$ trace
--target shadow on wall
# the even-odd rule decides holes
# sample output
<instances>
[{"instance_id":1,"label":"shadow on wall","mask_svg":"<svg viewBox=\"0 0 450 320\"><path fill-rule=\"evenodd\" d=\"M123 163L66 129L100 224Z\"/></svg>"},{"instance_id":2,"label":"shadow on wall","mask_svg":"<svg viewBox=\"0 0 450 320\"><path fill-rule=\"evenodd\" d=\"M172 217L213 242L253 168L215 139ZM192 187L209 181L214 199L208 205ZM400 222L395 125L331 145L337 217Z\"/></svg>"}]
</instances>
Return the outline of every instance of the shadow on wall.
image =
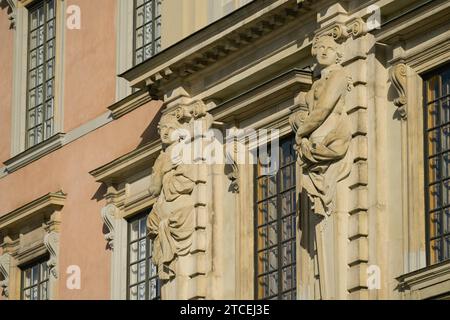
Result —
<instances>
[{"instance_id":1,"label":"shadow on wall","mask_svg":"<svg viewBox=\"0 0 450 320\"><path fill-rule=\"evenodd\" d=\"M6 13L9 18L10 22L10 26L9 28L10 30L14 28L13 13L13 11L9 5L7 0L0 0L0 9L3 10L1 11L6 10Z\"/></svg>"},{"instance_id":2,"label":"shadow on wall","mask_svg":"<svg viewBox=\"0 0 450 320\"><path fill-rule=\"evenodd\" d=\"M161 114L160 110L162 106L162 102L160 102L160 104L155 107L159 110L155 116L151 121L150 123L141 135L141 141L137 147L138 148L150 142L152 142L158 139L159 139L158 128L158 124L161 118Z\"/></svg>"}]
</instances>

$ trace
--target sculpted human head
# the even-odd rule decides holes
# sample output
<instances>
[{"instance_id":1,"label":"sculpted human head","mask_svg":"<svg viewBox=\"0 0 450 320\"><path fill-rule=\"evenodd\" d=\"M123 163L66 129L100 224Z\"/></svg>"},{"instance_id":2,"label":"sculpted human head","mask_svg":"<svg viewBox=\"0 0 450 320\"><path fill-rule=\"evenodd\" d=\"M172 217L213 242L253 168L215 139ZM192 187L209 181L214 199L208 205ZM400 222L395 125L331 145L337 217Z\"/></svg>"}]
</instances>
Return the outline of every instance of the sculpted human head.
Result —
<instances>
[{"instance_id":1,"label":"sculpted human head","mask_svg":"<svg viewBox=\"0 0 450 320\"><path fill-rule=\"evenodd\" d=\"M312 55L316 57L317 61L321 66L326 67L335 64L340 64L343 56L343 54L341 50L341 46L335 41L333 37L328 35L324 35L319 37L315 42L313 46Z\"/></svg>"},{"instance_id":2,"label":"sculpted human head","mask_svg":"<svg viewBox=\"0 0 450 320\"><path fill-rule=\"evenodd\" d=\"M180 135L178 131L181 129L181 125L176 116L171 114L163 115L158 126L158 132L161 138L162 143L166 145L172 144L178 141Z\"/></svg>"}]
</instances>

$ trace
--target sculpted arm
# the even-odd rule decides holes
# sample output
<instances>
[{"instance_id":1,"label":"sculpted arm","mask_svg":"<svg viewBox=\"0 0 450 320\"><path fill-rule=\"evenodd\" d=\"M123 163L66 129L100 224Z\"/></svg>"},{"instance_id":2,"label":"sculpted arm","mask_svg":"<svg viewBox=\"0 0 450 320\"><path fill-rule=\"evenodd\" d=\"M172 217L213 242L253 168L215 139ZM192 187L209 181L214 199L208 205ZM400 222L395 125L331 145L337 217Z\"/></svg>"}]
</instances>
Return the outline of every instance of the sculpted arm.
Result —
<instances>
[{"instance_id":1,"label":"sculpted arm","mask_svg":"<svg viewBox=\"0 0 450 320\"><path fill-rule=\"evenodd\" d=\"M162 155L159 155L154 164L150 178L150 185L148 190L152 196L157 196L160 194L162 186L163 171L162 168L163 161L161 160Z\"/></svg>"}]
</instances>

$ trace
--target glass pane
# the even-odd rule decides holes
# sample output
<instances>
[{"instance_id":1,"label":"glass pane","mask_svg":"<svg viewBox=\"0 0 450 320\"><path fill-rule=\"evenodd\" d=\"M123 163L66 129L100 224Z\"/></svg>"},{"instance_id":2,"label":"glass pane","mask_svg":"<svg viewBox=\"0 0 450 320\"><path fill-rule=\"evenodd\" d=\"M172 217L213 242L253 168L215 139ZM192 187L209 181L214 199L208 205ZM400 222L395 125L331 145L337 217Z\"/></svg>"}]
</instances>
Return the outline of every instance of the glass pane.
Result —
<instances>
[{"instance_id":1,"label":"glass pane","mask_svg":"<svg viewBox=\"0 0 450 320\"><path fill-rule=\"evenodd\" d=\"M430 213L430 238L432 238L438 236L442 234L442 228L441 215L440 211L438 211L436 212Z\"/></svg>"},{"instance_id":2,"label":"glass pane","mask_svg":"<svg viewBox=\"0 0 450 320\"><path fill-rule=\"evenodd\" d=\"M147 258L146 257L146 249L147 251L146 244L146 239L144 239L139 242L139 260Z\"/></svg>"},{"instance_id":3,"label":"glass pane","mask_svg":"<svg viewBox=\"0 0 450 320\"><path fill-rule=\"evenodd\" d=\"M428 90L427 99L428 102L435 100L439 97L439 76L437 75L435 76L432 77L432 78L428 80L427 85Z\"/></svg>"},{"instance_id":4,"label":"glass pane","mask_svg":"<svg viewBox=\"0 0 450 320\"><path fill-rule=\"evenodd\" d=\"M138 288L139 296L139 300L145 300L146 294L146 292L145 283L141 283L141 285L140 283Z\"/></svg>"},{"instance_id":5,"label":"glass pane","mask_svg":"<svg viewBox=\"0 0 450 320\"><path fill-rule=\"evenodd\" d=\"M450 257L450 236L448 236L444 238L443 249L443 255L442 260L449 259Z\"/></svg>"},{"instance_id":6,"label":"glass pane","mask_svg":"<svg viewBox=\"0 0 450 320\"><path fill-rule=\"evenodd\" d=\"M143 62L143 49L140 49L136 51L136 64L138 64L142 62Z\"/></svg>"},{"instance_id":7,"label":"glass pane","mask_svg":"<svg viewBox=\"0 0 450 320\"><path fill-rule=\"evenodd\" d=\"M35 126L36 124L36 120L35 109L33 109L28 112L28 129L29 129Z\"/></svg>"},{"instance_id":8,"label":"glass pane","mask_svg":"<svg viewBox=\"0 0 450 320\"><path fill-rule=\"evenodd\" d=\"M139 267L138 282L144 281L146 278L146 261L143 261L139 263Z\"/></svg>"},{"instance_id":9,"label":"glass pane","mask_svg":"<svg viewBox=\"0 0 450 320\"><path fill-rule=\"evenodd\" d=\"M441 200L440 187L439 183L429 187L429 209L432 210L437 208L440 207Z\"/></svg>"},{"instance_id":10,"label":"glass pane","mask_svg":"<svg viewBox=\"0 0 450 320\"><path fill-rule=\"evenodd\" d=\"M43 46L39 46L41 47L37 48L37 63L38 65L42 65L44 62L44 48Z\"/></svg>"},{"instance_id":11,"label":"glass pane","mask_svg":"<svg viewBox=\"0 0 450 320\"><path fill-rule=\"evenodd\" d=\"M24 300L31 300L31 289L28 289L24 291Z\"/></svg>"},{"instance_id":12,"label":"glass pane","mask_svg":"<svg viewBox=\"0 0 450 320\"><path fill-rule=\"evenodd\" d=\"M295 183L294 177L295 179L294 171L294 167L295 166L291 165L287 167L286 167L281 170L281 190L283 191L292 187L296 184Z\"/></svg>"},{"instance_id":13,"label":"glass pane","mask_svg":"<svg viewBox=\"0 0 450 320\"><path fill-rule=\"evenodd\" d=\"M440 151L440 129L436 129L429 132L428 133L428 155L431 156L435 154Z\"/></svg>"},{"instance_id":14,"label":"glass pane","mask_svg":"<svg viewBox=\"0 0 450 320\"><path fill-rule=\"evenodd\" d=\"M450 122L450 97L448 97L444 99L443 100L441 103L441 124L444 124Z\"/></svg>"},{"instance_id":15,"label":"glass pane","mask_svg":"<svg viewBox=\"0 0 450 320\"><path fill-rule=\"evenodd\" d=\"M439 103L435 102L427 106L428 113L427 114L428 124L428 128L433 128L439 125Z\"/></svg>"},{"instance_id":16,"label":"glass pane","mask_svg":"<svg viewBox=\"0 0 450 320\"><path fill-rule=\"evenodd\" d=\"M36 50L32 50L30 54L30 69L32 69L36 68L37 64L37 52Z\"/></svg>"},{"instance_id":17,"label":"glass pane","mask_svg":"<svg viewBox=\"0 0 450 320\"><path fill-rule=\"evenodd\" d=\"M144 31L144 38L145 44L148 44L152 42L152 36L153 36L152 32L153 32L152 28L152 24L150 23L146 25L145 24Z\"/></svg>"},{"instance_id":18,"label":"glass pane","mask_svg":"<svg viewBox=\"0 0 450 320\"><path fill-rule=\"evenodd\" d=\"M54 46L55 40L50 40L47 44L47 59L50 59L54 57L55 51Z\"/></svg>"},{"instance_id":19,"label":"glass pane","mask_svg":"<svg viewBox=\"0 0 450 320\"><path fill-rule=\"evenodd\" d=\"M47 294L47 282L44 282L40 287L41 290L40 295L40 299L42 300L46 300L48 299Z\"/></svg>"},{"instance_id":20,"label":"glass pane","mask_svg":"<svg viewBox=\"0 0 450 320\"><path fill-rule=\"evenodd\" d=\"M45 125L45 129L46 131L45 130L46 138L47 138L51 137L53 134L53 119L49 119L51 120L46 121Z\"/></svg>"},{"instance_id":21,"label":"glass pane","mask_svg":"<svg viewBox=\"0 0 450 320\"><path fill-rule=\"evenodd\" d=\"M450 150L450 126L448 125L443 127L442 128L442 151Z\"/></svg>"},{"instance_id":22,"label":"glass pane","mask_svg":"<svg viewBox=\"0 0 450 320\"><path fill-rule=\"evenodd\" d=\"M139 243L138 242L134 242L130 247L129 251L130 263L136 262L138 260L139 246L138 248Z\"/></svg>"},{"instance_id":23,"label":"glass pane","mask_svg":"<svg viewBox=\"0 0 450 320\"><path fill-rule=\"evenodd\" d=\"M286 192L282 193L281 198L281 212L282 216L283 216L294 213L295 211L295 190L293 190Z\"/></svg>"},{"instance_id":24,"label":"glass pane","mask_svg":"<svg viewBox=\"0 0 450 320\"><path fill-rule=\"evenodd\" d=\"M37 11L33 11L32 13L31 11L30 18L30 30L32 30L36 28L37 28L38 24Z\"/></svg>"},{"instance_id":25,"label":"glass pane","mask_svg":"<svg viewBox=\"0 0 450 320\"><path fill-rule=\"evenodd\" d=\"M47 100L53 97L53 80L51 80L46 82L46 100Z\"/></svg>"},{"instance_id":26,"label":"glass pane","mask_svg":"<svg viewBox=\"0 0 450 320\"><path fill-rule=\"evenodd\" d=\"M47 23L47 39L50 39L54 37L55 35L55 22L56 21L52 20Z\"/></svg>"},{"instance_id":27,"label":"glass pane","mask_svg":"<svg viewBox=\"0 0 450 320\"><path fill-rule=\"evenodd\" d=\"M42 7L38 8L38 25L40 25L40 26L44 24L44 9L45 8Z\"/></svg>"},{"instance_id":28,"label":"glass pane","mask_svg":"<svg viewBox=\"0 0 450 320\"><path fill-rule=\"evenodd\" d=\"M41 275L40 277L41 281L46 281L44 280L48 279L48 267L46 262L45 262L41 264Z\"/></svg>"},{"instance_id":29,"label":"glass pane","mask_svg":"<svg viewBox=\"0 0 450 320\"><path fill-rule=\"evenodd\" d=\"M149 292L149 297L150 299L154 299L158 297L158 294L157 279L153 279L150 281Z\"/></svg>"},{"instance_id":30,"label":"glass pane","mask_svg":"<svg viewBox=\"0 0 450 320\"><path fill-rule=\"evenodd\" d=\"M25 273L24 278L25 280L24 287L29 287L31 284L31 268L27 269L26 269L24 273Z\"/></svg>"},{"instance_id":31,"label":"glass pane","mask_svg":"<svg viewBox=\"0 0 450 320\"><path fill-rule=\"evenodd\" d=\"M438 239L430 241L430 262L433 264L443 260L443 254L442 241L439 237Z\"/></svg>"},{"instance_id":32,"label":"glass pane","mask_svg":"<svg viewBox=\"0 0 450 320\"><path fill-rule=\"evenodd\" d=\"M152 6L153 6L152 2L150 2L145 5L145 22L148 22L152 20L152 16L153 10Z\"/></svg>"},{"instance_id":33,"label":"glass pane","mask_svg":"<svg viewBox=\"0 0 450 320\"><path fill-rule=\"evenodd\" d=\"M141 48L144 44L144 35L143 28L138 28L136 31L136 44L135 42L136 49L137 49Z\"/></svg>"},{"instance_id":34,"label":"glass pane","mask_svg":"<svg viewBox=\"0 0 450 320\"><path fill-rule=\"evenodd\" d=\"M280 162L281 160L281 166L283 166L293 162L294 160L293 144L291 140L287 140L287 141L282 143L281 148L281 156Z\"/></svg>"},{"instance_id":35,"label":"glass pane","mask_svg":"<svg viewBox=\"0 0 450 320\"><path fill-rule=\"evenodd\" d=\"M157 269L156 265L153 264L150 258L149 264L150 268L149 269L149 278L152 278L157 276Z\"/></svg>"},{"instance_id":36,"label":"glass pane","mask_svg":"<svg viewBox=\"0 0 450 320\"><path fill-rule=\"evenodd\" d=\"M268 265L269 267L268 255L269 255L268 251L263 251L259 253L258 254L258 274L262 274L268 272L269 270Z\"/></svg>"},{"instance_id":37,"label":"glass pane","mask_svg":"<svg viewBox=\"0 0 450 320\"><path fill-rule=\"evenodd\" d=\"M35 70L30 72L29 81L29 87L32 88L36 87L37 75L37 70Z\"/></svg>"},{"instance_id":38,"label":"glass pane","mask_svg":"<svg viewBox=\"0 0 450 320\"><path fill-rule=\"evenodd\" d=\"M32 288L31 291L31 300L38 300L38 287L36 286Z\"/></svg>"},{"instance_id":39,"label":"glass pane","mask_svg":"<svg viewBox=\"0 0 450 320\"><path fill-rule=\"evenodd\" d=\"M277 272L275 272L270 274L269 275L269 296L276 295L278 292L278 276Z\"/></svg>"},{"instance_id":40,"label":"glass pane","mask_svg":"<svg viewBox=\"0 0 450 320\"><path fill-rule=\"evenodd\" d=\"M268 259L268 267L267 265L268 270L273 271L271 270L276 270L278 266L278 250L277 248L273 248L269 250Z\"/></svg>"},{"instance_id":41,"label":"glass pane","mask_svg":"<svg viewBox=\"0 0 450 320\"><path fill-rule=\"evenodd\" d=\"M148 45L144 48L144 60L145 60L151 57L152 55L152 49L151 45L152 44Z\"/></svg>"},{"instance_id":42,"label":"glass pane","mask_svg":"<svg viewBox=\"0 0 450 320\"><path fill-rule=\"evenodd\" d=\"M36 143L39 143L43 141L43 138L44 130L42 125L41 125L36 128Z\"/></svg>"},{"instance_id":43,"label":"glass pane","mask_svg":"<svg viewBox=\"0 0 450 320\"><path fill-rule=\"evenodd\" d=\"M161 18L158 18L155 23L155 37L160 37L161 33Z\"/></svg>"},{"instance_id":44,"label":"glass pane","mask_svg":"<svg viewBox=\"0 0 450 320\"><path fill-rule=\"evenodd\" d=\"M137 281L138 277L138 265L136 264L132 265L131 265L129 269L129 283L130 285L135 284L139 281Z\"/></svg>"},{"instance_id":45,"label":"glass pane","mask_svg":"<svg viewBox=\"0 0 450 320\"><path fill-rule=\"evenodd\" d=\"M53 117L53 100L50 100L50 101L46 103L46 120L47 120Z\"/></svg>"},{"instance_id":46,"label":"glass pane","mask_svg":"<svg viewBox=\"0 0 450 320\"><path fill-rule=\"evenodd\" d=\"M443 189L443 205L441 206L445 206L450 205L450 180L447 180L443 182L442 191Z\"/></svg>"},{"instance_id":47,"label":"glass pane","mask_svg":"<svg viewBox=\"0 0 450 320\"><path fill-rule=\"evenodd\" d=\"M44 77L44 70L43 66L39 66L41 67L38 67L37 72L37 84L40 85L43 83Z\"/></svg>"},{"instance_id":48,"label":"glass pane","mask_svg":"<svg viewBox=\"0 0 450 320\"><path fill-rule=\"evenodd\" d=\"M442 96L445 96L450 94L450 69L448 69L442 73Z\"/></svg>"},{"instance_id":49,"label":"glass pane","mask_svg":"<svg viewBox=\"0 0 450 320\"><path fill-rule=\"evenodd\" d=\"M283 291L291 289L293 286L294 281L294 277L293 272L291 267L287 267L282 270L282 287Z\"/></svg>"},{"instance_id":50,"label":"glass pane","mask_svg":"<svg viewBox=\"0 0 450 320\"><path fill-rule=\"evenodd\" d=\"M284 218L283 217L282 224L282 241L293 238L295 237L295 219L296 219L295 215L291 215Z\"/></svg>"},{"instance_id":51,"label":"glass pane","mask_svg":"<svg viewBox=\"0 0 450 320\"><path fill-rule=\"evenodd\" d=\"M138 7L141 5L137 4L136 15L136 26L137 28L142 26L144 23L144 7Z\"/></svg>"},{"instance_id":52,"label":"glass pane","mask_svg":"<svg viewBox=\"0 0 450 320\"><path fill-rule=\"evenodd\" d=\"M139 236L139 220L136 220L132 222L131 223L130 237L131 241L137 240Z\"/></svg>"},{"instance_id":53,"label":"glass pane","mask_svg":"<svg viewBox=\"0 0 450 320\"><path fill-rule=\"evenodd\" d=\"M282 245L282 262L283 266L285 266L293 263L294 261L295 263L295 245L292 243L294 242L287 242Z\"/></svg>"},{"instance_id":54,"label":"glass pane","mask_svg":"<svg viewBox=\"0 0 450 320\"><path fill-rule=\"evenodd\" d=\"M449 233L450 231L450 208L448 208L444 210L443 215L443 222L442 220L443 226L443 233Z\"/></svg>"},{"instance_id":55,"label":"glass pane","mask_svg":"<svg viewBox=\"0 0 450 320\"><path fill-rule=\"evenodd\" d=\"M47 11L47 20L49 20L55 17L54 12L54 0L50 0L49 2L48 0Z\"/></svg>"},{"instance_id":56,"label":"glass pane","mask_svg":"<svg viewBox=\"0 0 450 320\"><path fill-rule=\"evenodd\" d=\"M141 238L146 236L147 232L146 222L146 218L143 218L139 220L140 226L140 235L139 237Z\"/></svg>"},{"instance_id":57,"label":"glass pane","mask_svg":"<svg viewBox=\"0 0 450 320\"><path fill-rule=\"evenodd\" d=\"M31 274L31 281L32 285L36 285L38 283L39 279L39 265L36 265L32 267Z\"/></svg>"},{"instance_id":58,"label":"glass pane","mask_svg":"<svg viewBox=\"0 0 450 320\"><path fill-rule=\"evenodd\" d=\"M54 60L51 60L47 62L46 71L47 78L49 78L53 76L54 74Z\"/></svg>"},{"instance_id":59,"label":"glass pane","mask_svg":"<svg viewBox=\"0 0 450 320\"><path fill-rule=\"evenodd\" d=\"M268 186L267 177L262 177L258 179L258 200L266 199L268 194Z\"/></svg>"},{"instance_id":60,"label":"glass pane","mask_svg":"<svg viewBox=\"0 0 450 320\"><path fill-rule=\"evenodd\" d=\"M36 89L37 95L37 103L35 104L39 105L43 103L43 95L44 97L43 91L43 87L41 86Z\"/></svg>"},{"instance_id":61,"label":"glass pane","mask_svg":"<svg viewBox=\"0 0 450 320\"><path fill-rule=\"evenodd\" d=\"M431 183L436 181L440 179L441 175L441 161L439 156L432 157L434 158L429 159L428 164L429 169L428 170L428 174L429 182Z\"/></svg>"},{"instance_id":62,"label":"glass pane","mask_svg":"<svg viewBox=\"0 0 450 320\"><path fill-rule=\"evenodd\" d=\"M271 246L277 244L278 240L277 235L277 224L276 222L274 223L269 224L268 229L268 246Z\"/></svg>"},{"instance_id":63,"label":"glass pane","mask_svg":"<svg viewBox=\"0 0 450 320\"><path fill-rule=\"evenodd\" d=\"M130 288L130 291L129 296L130 300L137 300L138 298L138 287L136 286L134 286Z\"/></svg>"},{"instance_id":64,"label":"glass pane","mask_svg":"<svg viewBox=\"0 0 450 320\"><path fill-rule=\"evenodd\" d=\"M44 27L42 26L38 28L37 33L37 46L42 46L44 43Z\"/></svg>"},{"instance_id":65,"label":"glass pane","mask_svg":"<svg viewBox=\"0 0 450 320\"><path fill-rule=\"evenodd\" d=\"M277 194L277 187L276 176L268 176L267 178L268 188L267 186L268 193L268 197L273 196Z\"/></svg>"}]
</instances>

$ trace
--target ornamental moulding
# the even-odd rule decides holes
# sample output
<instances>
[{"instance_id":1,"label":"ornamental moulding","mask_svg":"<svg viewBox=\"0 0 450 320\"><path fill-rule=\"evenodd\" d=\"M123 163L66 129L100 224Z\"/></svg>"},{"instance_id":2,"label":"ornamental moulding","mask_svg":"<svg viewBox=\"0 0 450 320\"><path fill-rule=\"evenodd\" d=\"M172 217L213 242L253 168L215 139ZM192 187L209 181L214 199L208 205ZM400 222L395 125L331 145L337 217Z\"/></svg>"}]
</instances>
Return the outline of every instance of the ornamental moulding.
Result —
<instances>
[{"instance_id":1,"label":"ornamental moulding","mask_svg":"<svg viewBox=\"0 0 450 320\"><path fill-rule=\"evenodd\" d=\"M142 88L149 85L152 98L161 99L164 93L162 86L170 81L191 75L211 66L221 59L249 45L264 36L283 26L288 22L299 18L302 14L311 13L311 1L299 1L274 1L272 10L263 10L268 4L256 1L249 4L244 11L238 10L230 14L227 18L210 25L162 52L146 62L125 72L121 76L130 82L131 86ZM233 23L238 19L245 22L242 24Z\"/></svg>"}]
</instances>

